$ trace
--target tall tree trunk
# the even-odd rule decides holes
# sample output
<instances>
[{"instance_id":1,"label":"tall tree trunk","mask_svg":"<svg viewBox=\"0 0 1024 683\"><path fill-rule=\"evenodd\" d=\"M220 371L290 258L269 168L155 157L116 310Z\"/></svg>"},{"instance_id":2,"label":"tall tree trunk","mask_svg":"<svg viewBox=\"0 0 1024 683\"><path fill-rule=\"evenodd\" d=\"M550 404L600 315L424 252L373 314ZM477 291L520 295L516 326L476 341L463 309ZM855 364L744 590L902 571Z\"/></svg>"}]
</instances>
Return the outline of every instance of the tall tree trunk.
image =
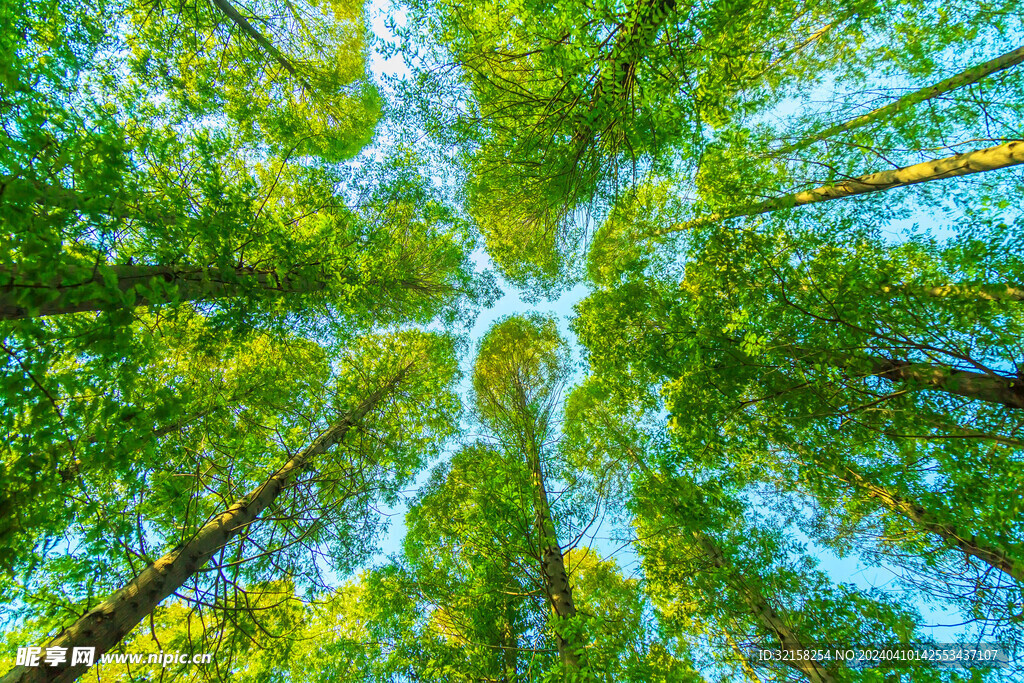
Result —
<instances>
[{"instance_id":1,"label":"tall tree trunk","mask_svg":"<svg viewBox=\"0 0 1024 683\"><path fill-rule=\"evenodd\" d=\"M885 379L942 391L972 399L1001 404L1011 408L1024 409L1024 383L1021 379L950 368L945 366L872 357L858 360L867 363L872 374Z\"/></svg>"},{"instance_id":2,"label":"tall tree trunk","mask_svg":"<svg viewBox=\"0 0 1024 683\"><path fill-rule=\"evenodd\" d=\"M322 290L328 286L324 279L298 277L291 275L280 276L271 268L256 270L244 267L224 268L193 266L141 265L62 266L53 282L32 281L16 269L0 267L0 320L7 320L90 311L98 311L143 305L165 304L175 300L184 301L243 296L255 291L271 295Z\"/></svg>"},{"instance_id":3,"label":"tall tree trunk","mask_svg":"<svg viewBox=\"0 0 1024 683\"><path fill-rule=\"evenodd\" d=\"M784 209L892 189L922 183L1006 168L1024 163L1024 140L1014 140L1003 144L938 160L928 161L897 169L878 172L850 179L834 185L828 185L756 203L721 213L714 214L659 230L654 234L666 234L690 229L732 218L758 215Z\"/></svg>"},{"instance_id":4,"label":"tall tree trunk","mask_svg":"<svg viewBox=\"0 0 1024 683\"><path fill-rule=\"evenodd\" d=\"M527 454L534 500L534 526L538 537L542 580L555 621L555 638L561 660L568 669L579 669L579 643L577 638L564 634L560 625L576 616L576 610L561 548L558 542L543 477L538 448L532 447Z\"/></svg>"},{"instance_id":5,"label":"tall tree trunk","mask_svg":"<svg viewBox=\"0 0 1024 683\"><path fill-rule=\"evenodd\" d=\"M920 89L904 96L889 104L845 122L830 127L815 134L779 148L774 154L780 155L795 152L836 135L859 128L885 118L923 102L977 82L990 75L1012 67L1024 61L1024 46L973 67L940 82Z\"/></svg>"},{"instance_id":6,"label":"tall tree trunk","mask_svg":"<svg viewBox=\"0 0 1024 683\"><path fill-rule=\"evenodd\" d=\"M314 94L312 89L301 76L293 63L278 50L274 44L237 11L235 7L227 0L211 0L212 4L216 7L249 38L259 45L262 49L280 65L300 81L310 94Z\"/></svg>"},{"instance_id":7,"label":"tall tree trunk","mask_svg":"<svg viewBox=\"0 0 1024 683\"><path fill-rule=\"evenodd\" d=\"M888 509L906 518L922 529L938 536L951 545L958 548L967 555L974 557L1024 583L1024 565L1013 559L1005 549L979 544L975 535L965 533L953 525L939 521L934 513L884 487L870 481L858 472L848 466L844 466L842 470L835 475L844 482L877 500Z\"/></svg>"},{"instance_id":8,"label":"tall tree trunk","mask_svg":"<svg viewBox=\"0 0 1024 683\"><path fill-rule=\"evenodd\" d=\"M943 285L883 285L881 289L882 293L888 295L908 294L927 297L948 298L975 299L994 301L1024 301L1024 284L1012 283L997 284L983 283L955 283Z\"/></svg>"},{"instance_id":9,"label":"tall tree trunk","mask_svg":"<svg viewBox=\"0 0 1024 683\"><path fill-rule=\"evenodd\" d=\"M779 639L782 650L808 650L784 620L767 602L763 596L740 579L732 583L742 596L754 616L762 626L770 631ZM731 565L713 539L702 531L693 531L692 534L698 545L716 568L731 571ZM634 448L623 440L617 430L614 429L603 407L598 407L596 411L615 436L616 440L632 461L645 475L667 483L665 479L655 474L638 456ZM807 676L811 681L817 683L830 683L834 680L828 672L815 662L805 660L785 662ZM742 655L731 635L726 634L730 644L742 661L741 665L753 680L758 680L749 663Z\"/></svg>"},{"instance_id":10,"label":"tall tree trunk","mask_svg":"<svg viewBox=\"0 0 1024 683\"><path fill-rule=\"evenodd\" d=\"M940 391L973 399L1004 405L1011 408L1024 409L1024 379L994 374L961 370L938 364L920 363L874 356L856 356L819 350L780 347L774 349L790 359L801 361L824 362L840 369L857 372L859 376L875 376L895 382L901 382L911 386Z\"/></svg>"},{"instance_id":11,"label":"tall tree trunk","mask_svg":"<svg viewBox=\"0 0 1024 683\"><path fill-rule=\"evenodd\" d=\"M177 590L224 546L256 520L273 502L292 478L302 470L311 460L342 440L353 425L361 421L374 406L403 379L412 365L401 370L389 381L372 393L343 418L322 434L305 450L289 459L273 476L202 527L191 540L155 561L125 586L115 592L64 630L45 646L63 648L94 647L96 656L106 653L119 642L162 601ZM49 681L70 682L82 675L88 667L80 664L73 667L65 665L61 667L40 666L36 667L17 666L1 679L0 683L23 683Z\"/></svg>"},{"instance_id":12,"label":"tall tree trunk","mask_svg":"<svg viewBox=\"0 0 1024 683\"><path fill-rule=\"evenodd\" d=\"M779 640L781 649L790 652L813 649L808 647L790 627L786 619L769 604L760 591L747 584L742 577L737 577L733 568L713 539L701 531L693 531L693 537L708 559L717 568L727 571L731 576L730 583L740 594L752 614L762 627L769 631ZM815 661L794 657L784 663L805 675L813 683L833 683L835 677Z\"/></svg>"}]
</instances>

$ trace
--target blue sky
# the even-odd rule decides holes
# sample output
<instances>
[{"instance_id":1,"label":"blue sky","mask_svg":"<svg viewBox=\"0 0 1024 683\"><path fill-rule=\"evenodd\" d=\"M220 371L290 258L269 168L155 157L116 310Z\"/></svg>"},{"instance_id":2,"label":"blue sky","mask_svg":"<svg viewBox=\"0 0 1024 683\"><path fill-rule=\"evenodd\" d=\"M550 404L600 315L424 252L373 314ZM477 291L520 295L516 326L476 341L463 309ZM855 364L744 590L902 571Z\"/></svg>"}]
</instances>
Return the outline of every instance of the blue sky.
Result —
<instances>
[{"instance_id":1,"label":"blue sky","mask_svg":"<svg viewBox=\"0 0 1024 683\"><path fill-rule=\"evenodd\" d=\"M519 290L499 276L498 282L503 295L491 308L480 311L469 334L471 352L462 361L463 378L462 393L468 407L475 347L479 340L496 321L513 314L541 313L556 318L561 335L570 343L574 360L578 361L582 356L575 336L569 328L569 323L575 304L587 296L588 292L586 285L579 284L552 301L543 301L533 304L525 301ZM381 551L385 556L399 551L405 532L404 515L406 507L401 505L384 512L390 516L391 524L389 532L381 545ZM370 54L370 70L381 86L383 76L406 76L410 73L399 55L385 60L379 52L375 51ZM389 36L385 20L389 15L389 0L374 0L368 5L367 16L374 34L381 37ZM480 247L472 256L478 271L490 270L497 271L486 252ZM429 470L422 473L417 479L417 485L424 483L429 475ZM400 12L394 17L399 26L405 22L405 14ZM630 552L630 557L620 559L620 564L632 562L635 558ZM472 426L467 424L467 438L473 438ZM601 551L611 553L612 547ZM603 531L594 531L599 536L603 535ZM413 494L416 489L411 489L408 494Z\"/></svg>"},{"instance_id":2,"label":"blue sky","mask_svg":"<svg viewBox=\"0 0 1024 683\"><path fill-rule=\"evenodd\" d=\"M463 361L464 380L463 393L468 405L471 370L475 348L478 341L496 320L515 313L542 313L555 316L562 334L571 344L574 361L581 358L579 346L569 327L574 305L588 295L587 286L580 284L553 301L530 304L524 300L517 289L499 278L499 283L504 295L492 308L481 311L471 331L471 352ZM887 592L898 591L895 572L885 567L869 566L854 556L841 559L831 552L814 546L808 541L808 545L820 561L820 566L837 582L851 583L862 589L877 589ZM934 624L926 629L937 642L953 642L964 629L955 626L963 620L963 616L925 603L921 600L914 600L926 623ZM613 556L627 575L638 570L638 558L631 548L609 540L609 535L616 531L606 526L595 530L592 541L583 540L582 545L592 545L606 557ZM885 233L894 241L906 240L906 234L918 226L936 237L944 238L953 234L946 226L940 225L925 211L918 211L913 217L893 223ZM400 505L383 513L390 515L391 527L380 548L383 555L398 553L405 533L404 514L407 507ZM370 68L375 77L409 75L400 56L386 60L378 53L370 54ZM385 21L389 11L390 0L373 0L368 6L367 16L372 30L377 36L388 37ZM474 256L479 269L496 270L485 252L478 250ZM405 16L401 12L394 17L399 26L405 22ZM429 469L417 479L417 486L427 480ZM471 431L466 437L473 438Z\"/></svg>"}]
</instances>

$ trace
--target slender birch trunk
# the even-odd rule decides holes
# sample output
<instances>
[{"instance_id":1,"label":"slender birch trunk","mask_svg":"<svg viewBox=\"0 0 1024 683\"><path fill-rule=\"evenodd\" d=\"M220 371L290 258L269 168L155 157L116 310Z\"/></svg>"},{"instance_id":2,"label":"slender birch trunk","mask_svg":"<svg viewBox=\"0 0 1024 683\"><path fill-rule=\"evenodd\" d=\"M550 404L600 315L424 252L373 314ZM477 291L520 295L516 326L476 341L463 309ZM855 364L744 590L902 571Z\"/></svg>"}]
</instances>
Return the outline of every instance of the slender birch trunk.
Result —
<instances>
[{"instance_id":1,"label":"slender birch trunk","mask_svg":"<svg viewBox=\"0 0 1024 683\"><path fill-rule=\"evenodd\" d=\"M308 448L291 458L268 480L232 505L201 528L191 540L152 563L130 582L93 608L48 643L46 647L70 648L93 647L97 658L114 647L165 599L177 590L223 547L258 519L259 515L269 507L293 477L318 456L343 439L351 427L362 420L375 405L402 380L412 366L407 366L316 439ZM81 664L71 667L66 664L59 667L43 666L33 667L17 666L0 679L0 683L70 682L85 673L88 667Z\"/></svg>"},{"instance_id":2,"label":"slender birch trunk","mask_svg":"<svg viewBox=\"0 0 1024 683\"><path fill-rule=\"evenodd\" d=\"M938 536L951 545L958 548L967 555L974 557L1024 583L1024 565L1013 559L1005 549L979 544L975 535L966 533L954 526L938 521L934 513L884 487L870 481L853 469L847 466L843 470L835 475L843 481L878 501L889 510L906 518L922 529Z\"/></svg>"},{"instance_id":3,"label":"slender birch trunk","mask_svg":"<svg viewBox=\"0 0 1024 683\"><path fill-rule=\"evenodd\" d=\"M904 96L889 104L843 123L837 124L808 137L782 147L773 153L777 155L787 154L804 149L815 143L845 132L859 128L890 116L915 105L977 82L988 76L1010 68L1024 61L1024 45L984 63L973 67L940 82L920 89Z\"/></svg>"},{"instance_id":4,"label":"slender birch trunk","mask_svg":"<svg viewBox=\"0 0 1024 683\"><path fill-rule=\"evenodd\" d=\"M97 265L93 266L67 266L59 269L57 277L48 283L31 280L16 269L0 267L0 320L7 320L169 303L173 301L186 301L243 296L255 291L273 295L324 290L329 286L325 279L280 276L272 269L231 268L155 265Z\"/></svg>"},{"instance_id":5,"label":"slender birch trunk","mask_svg":"<svg viewBox=\"0 0 1024 683\"><path fill-rule=\"evenodd\" d=\"M755 203L729 211L714 214L660 230L654 234L666 234L690 229L733 218L759 215L779 210L877 192L917 184L1007 168L1024 163L1024 140L1014 140L1004 144L936 160L924 162L901 168L868 174L841 182Z\"/></svg>"}]
</instances>

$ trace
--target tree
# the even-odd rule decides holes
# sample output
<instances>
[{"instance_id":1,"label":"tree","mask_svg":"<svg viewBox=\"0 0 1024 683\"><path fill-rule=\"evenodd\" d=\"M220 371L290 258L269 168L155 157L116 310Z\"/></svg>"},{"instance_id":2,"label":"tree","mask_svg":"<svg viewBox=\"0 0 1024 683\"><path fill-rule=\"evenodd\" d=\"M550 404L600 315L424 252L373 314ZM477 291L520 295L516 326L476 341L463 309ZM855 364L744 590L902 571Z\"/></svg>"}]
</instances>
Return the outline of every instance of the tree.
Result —
<instances>
[{"instance_id":1,"label":"tree","mask_svg":"<svg viewBox=\"0 0 1024 683\"><path fill-rule=\"evenodd\" d=\"M143 317L150 329L133 338L131 358L138 364L112 376L103 373L104 363L76 363L76 349L65 347L45 377L51 392L60 387L51 407L58 431L47 434L45 416L10 399L9 434L4 453L0 509L4 515L0 533L7 571L14 574L26 571L57 542L68 525L95 513L94 506L114 489L131 498L148 488L147 473L154 468L166 468L188 450L202 450L206 437L243 439L248 424L270 424L286 405L311 405L329 373L326 350L312 341L252 331L225 341L215 323L195 314L172 322ZM185 456L179 464L192 469Z\"/></svg>"},{"instance_id":2,"label":"tree","mask_svg":"<svg viewBox=\"0 0 1024 683\"><path fill-rule=\"evenodd\" d=\"M316 543L325 536L336 543L346 535L324 525L322 516L314 516L310 527L302 530L302 520L283 515L278 499L283 491L310 489L318 505L330 508L354 495L358 503L360 490L377 496L400 484L416 470L428 444L443 438L451 427L452 396L445 390L454 375L450 343L421 333L406 333L366 341L349 355L350 371L336 378L337 415L311 444L287 458L269 477L225 510L216 513L215 500L195 501L197 509L212 511L201 519L193 518L182 530L189 529L180 544L135 574L131 581L62 630L51 643L51 647L95 646L101 654L118 642L163 599L180 588L217 553L224 568L224 550L236 537L244 541L226 567L238 567L248 560L241 551L248 540L258 551L251 560L258 572L261 564L266 567L267 546L291 546L306 539ZM31 680L51 674L67 681L84 671L82 666L55 671L18 667L8 675L9 680ZM360 470L394 469L394 481L370 484L359 475ZM337 443L354 452L349 464L322 457L325 452ZM271 517L264 535L255 521L262 516ZM272 530L275 520L282 527L284 539ZM343 529L349 520L335 520ZM342 564L355 558L341 558ZM292 563L282 557L285 567Z\"/></svg>"},{"instance_id":3,"label":"tree","mask_svg":"<svg viewBox=\"0 0 1024 683\"><path fill-rule=\"evenodd\" d=\"M889 248L862 234L843 239L746 232L718 232L695 248L680 285L624 271L625 283L593 295L582 307L576 330L589 349L592 368L606 386L614 388L656 385L664 400L674 435L696 454L693 469L719 468L811 498L821 515L806 530L841 553L850 553L850 533L873 533L880 541L857 545L904 568L915 589L961 604L983 629L1012 629L1015 576L1020 555L1018 459L1020 419L1014 397L1015 381L1005 369L1019 354L1015 333L1021 317L1016 301L973 296L977 273L1014 275L1015 256L1003 253L998 241L978 242L972 237L955 238L944 244L920 240ZM933 296L939 282L967 281L968 297ZM923 577L932 576L940 565L947 585L966 586L954 595ZM977 573L970 565L979 561L990 565ZM977 258L991 249L994 259ZM1005 394L984 390L1000 386Z\"/></svg>"},{"instance_id":4,"label":"tree","mask_svg":"<svg viewBox=\"0 0 1024 683\"><path fill-rule=\"evenodd\" d=\"M13 57L5 66L2 97L5 144L0 147L0 216L9 230L0 241L0 386L4 395L0 509L11 510L3 525L4 569L31 567L31 556L49 553L80 493L71 486L76 459L133 488L150 463L151 442L163 440L184 421L196 420L206 428L207 397L190 395L184 376L173 377L174 388L159 389L165 344L205 354L211 344L224 344L224 352L208 354L230 364L233 340L252 339L257 329L290 347L297 335L341 345L371 327L434 319L455 323L467 313L463 294L483 293L468 261L473 241L465 222L412 170L416 162L400 153L356 171L327 163L355 155L372 134L380 109L360 100L365 64L360 8L337 3L329 10L291 2L169 8L118 2L91 5L20 3L2 48ZM262 43L240 33L238 17L263 33ZM267 60L267 39L293 72ZM48 510L38 502L48 495L65 503Z\"/></svg>"},{"instance_id":5,"label":"tree","mask_svg":"<svg viewBox=\"0 0 1024 683\"><path fill-rule=\"evenodd\" d=\"M1012 167L1024 163L1024 141L1014 140L1002 145L961 154L943 159L923 162L891 171L882 171L857 177L832 185L823 186L733 209L723 214L715 214L698 220L711 222L756 215L817 202L828 201L922 183ZM674 227L668 230L682 230L694 227L694 222Z\"/></svg>"},{"instance_id":6,"label":"tree","mask_svg":"<svg viewBox=\"0 0 1024 683\"><path fill-rule=\"evenodd\" d=\"M728 662L726 641L747 646L747 671L768 670L768 676L786 677L787 668L812 681L874 680L874 671L856 672L833 658L801 658L796 652L841 650L844 643L889 643L909 647L922 637L916 631L916 616L887 596L867 593L848 585L834 585L800 550L800 546L785 528L780 528L745 506L711 482L681 495L691 483L679 475L637 496L638 536L651 592L670 633L710 638L715 655ZM941 672L924 661L883 665L888 669L913 669L915 680L943 680ZM779 649L794 653L780 662L766 662L749 654L751 649ZM665 506L665 486L674 490Z\"/></svg>"},{"instance_id":7,"label":"tree","mask_svg":"<svg viewBox=\"0 0 1024 683\"><path fill-rule=\"evenodd\" d=\"M337 161L354 155L368 142L381 112L381 98L365 73L366 35L360 3L338 1L327 6L304 2L236 2L217 0L199 5L153 8L130 1L122 9L128 21L122 41L132 50L126 62L131 88L164 94L173 113L201 121L210 114L226 115L234 132L270 148L276 154L292 152Z\"/></svg>"},{"instance_id":8,"label":"tree","mask_svg":"<svg viewBox=\"0 0 1024 683\"><path fill-rule=\"evenodd\" d=\"M550 601L534 547L533 488L525 460L477 442L459 450L445 466L437 468L408 513L409 532L404 542L402 560L387 567L387 579L396 596L384 613L406 613L406 629L389 637L394 646L388 658L396 673L448 680L463 677L492 680L542 680L565 677L548 628ZM614 561L601 559L599 550L580 545L564 552L565 570L572 584L577 626L586 645L581 658L586 664L572 674L581 680L678 681L701 680L691 667L686 651L679 652L650 620L651 607L637 579L624 577ZM557 518L563 526L574 511L566 508L563 496Z\"/></svg>"},{"instance_id":9,"label":"tree","mask_svg":"<svg viewBox=\"0 0 1024 683\"><path fill-rule=\"evenodd\" d=\"M671 177L680 196L695 184L702 201L693 207L698 217L753 203L751 195L774 196L793 179L811 177L821 155L791 170L770 167L784 163L770 153L764 122L786 98L803 99L818 87L876 88L875 76L899 74L914 82L930 75L946 49L985 44L968 26L1006 26L1008 20L998 7L958 7L950 13L916 7L903 12L901 3L829 3L816 5L714 2L695 8L671 1L616 4L595 8L558 4L526 8L490 6L472 10L449 4L410 3L417 24L442 44L422 71L431 82L459 79L446 96L466 100L461 130L474 142L468 200L496 262L510 281L548 291L577 276L572 261L585 247L594 221L602 219L621 193L651 177ZM942 80L937 87L946 93L1009 69L1020 54L1013 52L964 75ZM901 112L924 100L918 93L893 106ZM802 127L828 128L818 117L799 121ZM836 175L845 180L864 174L838 167ZM406 44L417 42L411 33L401 35ZM792 137L792 127L774 135ZM985 35L998 46L1007 40Z\"/></svg>"},{"instance_id":10,"label":"tree","mask_svg":"<svg viewBox=\"0 0 1024 683\"><path fill-rule=\"evenodd\" d=\"M445 463L435 469L406 514L408 533L404 541L401 560L387 567L380 577L396 594L390 611L407 614L401 633L392 631L388 641L396 643L388 664L396 674L442 680L464 677L501 681L538 680L558 669L558 652L547 627L550 599L538 569L535 549L532 487L525 459L482 443L464 445ZM395 620L379 618L380 626Z\"/></svg>"},{"instance_id":11,"label":"tree","mask_svg":"<svg viewBox=\"0 0 1024 683\"><path fill-rule=\"evenodd\" d=\"M145 443L146 432L136 414L153 400L147 394L165 392L157 402L153 434L207 410L187 404L194 398L154 388L169 380L159 375L152 386L139 382L151 363L161 366L165 345L176 346L178 354L194 344L197 352L229 362L230 353L210 350L213 345L255 337L263 330L263 345L275 336L283 347L291 345L296 334L330 339L339 346L367 327L401 321L438 319L452 325L471 312L464 304L489 288L487 278L473 280L467 258L471 239L460 222L427 192L422 179L396 172L391 187L369 192L357 214L329 209L329 215L298 216L299 222L277 224L265 245L278 256L259 252L254 234L241 249L252 250L255 267L107 266L96 263L63 268L57 261L41 260L34 274L47 286L22 291L14 298L23 312L29 301L58 310L92 308L103 312L0 322L5 353L2 378L6 398L4 420L8 435L0 496L4 510L34 508L48 518L59 511L27 502L26 493L44 491L30 481L49 478L52 493L65 500L66 488L59 475L78 457L84 440L101 438L92 428L98 409L108 426L119 413L137 429L118 450L105 442L89 449L96 465L103 461L128 477L118 458L133 460L131 449ZM76 286L64 289L46 277L55 272L82 275ZM104 281L103 276L117 270L147 274L138 280ZM66 453L59 466L48 468L42 454ZM20 545L20 554L32 550L28 536L4 546ZM318 201L336 201L333 188L322 188ZM116 401L84 400L80 397L106 395ZM260 259L270 256L273 261L260 271ZM227 273L220 283L210 279L210 274ZM318 204L306 205L301 212L313 211ZM203 405L209 397L195 396L195 401ZM291 275L273 269L283 265ZM136 298L145 291L150 300Z\"/></svg>"},{"instance_id":12,"label":"tree","mask_svg":"<svg viewBox=\"0 0 1024 683\"><path fill-rule=\"evenodd\" d=\"M777 150L776 154L786 154L794 152L837 135L881 121L901 111L956 90L976 83L987 77L1013 67L1024 61L1024 46L1022 46L936 83L914 91L890 103L848 121L831 126L814 134L788 144Z\"/></svg>"},{"instance_id":13,"label":"tree","mask_svg":"<svg viewBox=\"0 0 1024 683\"><path fill-rule=\"evenodd\" d=\"M707 330L708 352L713 346L740 365L742 356L772 355L836 370L848 377L877 378L918 388L926 388L1015 408L1019 405L1015 380L1003 368L1014 364L1017 352L1012 332L1020 322L1015 299L983 295L988 288L1005 291L1014 285L971 281L973 265L961 260L983 246L971 238L941 246L919 242L888 250L871 237L853 234L848 237L766 235L753 231L738 233L718 231L696 250L677 292L662 283L632 283L633 296L658 297L647 307L670 326L655 322L644 334L654 340L660 329L667 348L682 344L671 326L693 323ZM642 318L646 314L640 307L621 308L614 315ZM594 298L604 306L624 297L611 290ZM1012 282L1018 277L1010 258L1005 277ZM669 353L686 362L688 357L674 349ZM966 292L965 296L942 296L948 292ZM998 270L1001 264L993 263L986 270Z\"/></svg>"},{"instance_id":14,"label":"tree","mask_svg":"<svg viewBox=\"0 0 1024 683\"><path fill-rule=\"evenodd\" d=\"M751 448L734 448L709 456L710 445L687 442L685 429L666 433L660 411L643 409L641 402L603 388L613 378L599 374L575 390L570 400L570 438L577 442L578 466L629 477L627 503L635 529L633 543L644 560L644 575L666 637L688 640L700 671L720 667L743 675L746 680L801 677L810 680L856 680L857 673L830 659L765 662L753 653L759 648L809 651L858 640L868 642L884 631L895 642L911 643L912 615L896 608L890 597L862 592L846 585L834 586L822 571L816 569L798 540L801 531L778 512L777 492L760 488L765 480L763 470L751 470L743 457Z\"/></svg>"},{"instance_id":15,"label":"tree","mask_svg":"<svg viewBox=\"0 0 1024 683\"><path fill-rule=\"evenodd\" d=\"M772 39L750 43L760 23L771 23L774 30L791 29L793 33L816 32L821 18L835 12L844 16L840 23L857 24L856 13L830 6L817 8L795 20L779 6L736 7L727 3L712 4L708 11L688 16L676 3L658 1L586 9L566 4L524 9L493 5L470 11L454 5L412 5L418 20L442 42L446 51L437 60L449 60L462 70L470 99L465 125L485 130L474 152L469 202L497 262L511 282L549 288L573 275L563 259L577 250L586 234L577 219L589 205L601 205L603 192L620 186L619 171L645 164L648 155L665 153L679 143L689 150L701 121L727 118L758 85L755 74L799 54L768 46Z\"/></svg>"},{"instance_id":16,"label":"tree","mask_svg":"<svg viewBox=\"0 0 1024 683\"><path fill-rule=\"evenodd\" d=\"M862 669L835 659L836 649L869 644L909 650L925 639L916 606L932 603L962 621L956 638L980 642L1021 639L1024 278L1020 124L1024 115L1021 21L1016 1L826 0L484 4L410 1L389 53L407 57L414 78L370 83L364 11L350 0L213 0L196 4L14 0L0 43L0 331L0 589L5 651L32 642L124 652L190 648L219 654L198 677L239 680L521 680L696 681L716 679L841 681L999 679L983 667L964 674L912 661ZM530 298L554 293L587 273L592 289L571 323L586 351L577 368L553 317L507 316L477 341L467 424L453 388L464 342L417 328L457 330L495 293L490 277L473 273L477 233L500 270ZM373 568L367 563L400 496L410 504L402 552ZM889 572L895 580L882 592L839 581L828 555ZM68 668L17 668L4 681L75 677ZM641 561L606 558L605 535ZM424 484L407 490L429 459L444 455ZM146 674L120 666L101 675L132 681ZM771 663L754 656L763 647L792 655Z\"/></svg>"},{"instance_id":17,"label":"tree","mask_svg":"<svg viewBox=\"0 0 1024 683\"><path fill-rule=\"evenodd\" d=\"M281 17L288 15L299 29L280 33L293 38L293 51L317 54L301 60L303 73L278 73L266 68L267 39L253 51L249 39L233 40L224 22L236 28L241 15L228 3L173 9L103 3L94 13L61 7L23 7L24 27L11 49L24 56L10 72L4 102L12 124L5 131L9 143L0 157L5 216L13 231L2 266L11 286L61 284L65 267L105 265L179 265L191 247L204 246L192 268L244 268L246 256L223 252L225 244L244 242L250 255L260 250L258 235L274 225L273 208L280 199L314 200L317 191L336 209L337 197L323 187L333 179L316 176L317 162L353 156L369 141L380 107L362 116L345 115L325 125L322 113L339 108L354 115L348 84L365 76L359 11L339 4L333 21L311 7L290 2L284 12L267 4L254 9L265 29L281 30ZM46 22L80 25L87 37L69 43L69 54L55 69L46 66L52 34ZM310 79L317 84L317 115L288 96L289 85L308 87ZM290 270L280 255L262 272ZM114 16L127 18L119 34L107 33ZM235 126L222 126L224 107ZM233 10L235 21L228 20L222 11ZM220 51L203 44L221 41ZM264 106L253 99L260 92Z\"/></svg>"},{"instance_id":18,"label":"tree","mask_svg":"<svg viewBox=\"0 0 1024 683\"><path fill-rule=\"evenodd\" d=\"M291 309L316 306L346 314L345 305L371 292L377 309L398 317L421 316L423 307L447 296L471 291L462 272L468 238L451 211L432 198L423 181L403 169L379 169L381 183L355 212L345 209L333 186L343 180L335 173L289 169L282 164L270 186L258 190L253 186L232 210L215 209L221 216L212 223L225 231L195 235L187 227L176 239L190 238L191 254L165 237L151 242L146 227L129 239L127 230L113 250L125 263L108 263L109 255L97 251L86 258L63 255L43 261L18 260L0 271L3 280L0 316L7 319L242 297L258 302L270 296L292 296L287 303ZM294 184L282 186L282 178L293 174ZM165 263L131 264L134 260ZM170 259L167 250L180 252ZM186 226L194 221L185 214Z\"/></svg>"},{"instance_id":19,"label":"tree","mask_svg":"<svg viewBox=\"0 0 1024 683\"><path fill-rule=\"evenodd\" d=\"M968 532L946 521L956 517L952 510L946 509L941 504L932 504L926 508L923 504L899 490L907 485L901 481L902 486L887 486L874 481L847 464L825 466L819 463L816 469L830 474L853 490L862 498L874 500L890 514L901 516L922 531L939 537L943 543L1001 571L1019 582L1024 582L1024 568L1014 549L1001 547L998 543L991 545L987 539L979 540L978 534Z\"/></svg>"},{"instance_id":20,"label":"tree","mask_svg":"<svg viewBox=\"0 0 1024 683\"><path fill-rule=\"evenodd\" d=\"M540 576L553 618L552 624L560 657L567 670L580 669L583 644L573 623L577 613L554 518L552 512L543 464L544 450L554 435L556 412L562 387L567 380L569 368L564 345L552 319L511 317L495 325L481 341L474 369L473 382L476 407L481 420L498 438L511 457L521 458L529 472L533 520L531 552L539 563Z\"/></svg>"}]
</instances>

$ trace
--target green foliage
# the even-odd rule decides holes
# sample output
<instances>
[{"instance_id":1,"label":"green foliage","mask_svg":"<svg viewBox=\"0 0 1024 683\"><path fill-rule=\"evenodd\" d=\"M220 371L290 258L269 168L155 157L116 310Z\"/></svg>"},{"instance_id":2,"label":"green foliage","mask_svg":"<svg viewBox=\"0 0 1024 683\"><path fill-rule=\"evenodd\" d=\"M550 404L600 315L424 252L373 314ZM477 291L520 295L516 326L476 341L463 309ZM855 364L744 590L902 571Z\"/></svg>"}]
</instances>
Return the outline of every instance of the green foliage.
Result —
<instances>
[{"instance_id":1,"label":"green foliage","mask_svg":"<svg viewBox=\"0 0 1024 683\"><path fill-rule=\"evenodd\" d=\"M212 0L195 4L11 0L0 9L0 505L0 653L43 643L156 562L184 547L237 500L243 504L292 471L267 506L116 647L118 652L213 651L213 665L154 674L170 680L389 681L1016 680L1022 668L959 670L910 661L855 668L839 662L758 661L749 650L926 644L930 608L962 620L958 640L1017 642L1022 638L1024 383L1024 184L1009 166L800 207L793 193L1020 139L1024 67L1009 65L959 87L936 86L1019 47L1024 24L1014 0L482 2L408 0L390 46L368 36L363 6L348 0ZM579 367L552 316L507 314L477 341L467 395L456 391L471 343L459 336L498 295L493 276L474 272L478 244L528 302L586 279L591 289L570 323L584 350ZM366 73L370 45L406 58L412 77L372 80ZM407 508L402 551L371 567L387 527L382 510ZM835 573L858 565L895 579L871 590ZM147 681L154 671L107 665L101 678ZM327 434L338 439L309 459L295 458ZM627 555L611 558L605 544L623 542Z\"/></svg>"},{"instance_id":2,"label":"green foliage","mask_svg":"<svg viewBox=\"0 0 1024 683\"><path fill-rule=\"evenodd\" d=\"M534 315L530 317L510 317L494 325L481 341L474 370L473 381L477 410L482 421L500 438L508 442L532 439L531 434L541 441L546 440L560 392L570 370L566 344L559 335L554 319Z\"/></svg>"}]
</instances>

